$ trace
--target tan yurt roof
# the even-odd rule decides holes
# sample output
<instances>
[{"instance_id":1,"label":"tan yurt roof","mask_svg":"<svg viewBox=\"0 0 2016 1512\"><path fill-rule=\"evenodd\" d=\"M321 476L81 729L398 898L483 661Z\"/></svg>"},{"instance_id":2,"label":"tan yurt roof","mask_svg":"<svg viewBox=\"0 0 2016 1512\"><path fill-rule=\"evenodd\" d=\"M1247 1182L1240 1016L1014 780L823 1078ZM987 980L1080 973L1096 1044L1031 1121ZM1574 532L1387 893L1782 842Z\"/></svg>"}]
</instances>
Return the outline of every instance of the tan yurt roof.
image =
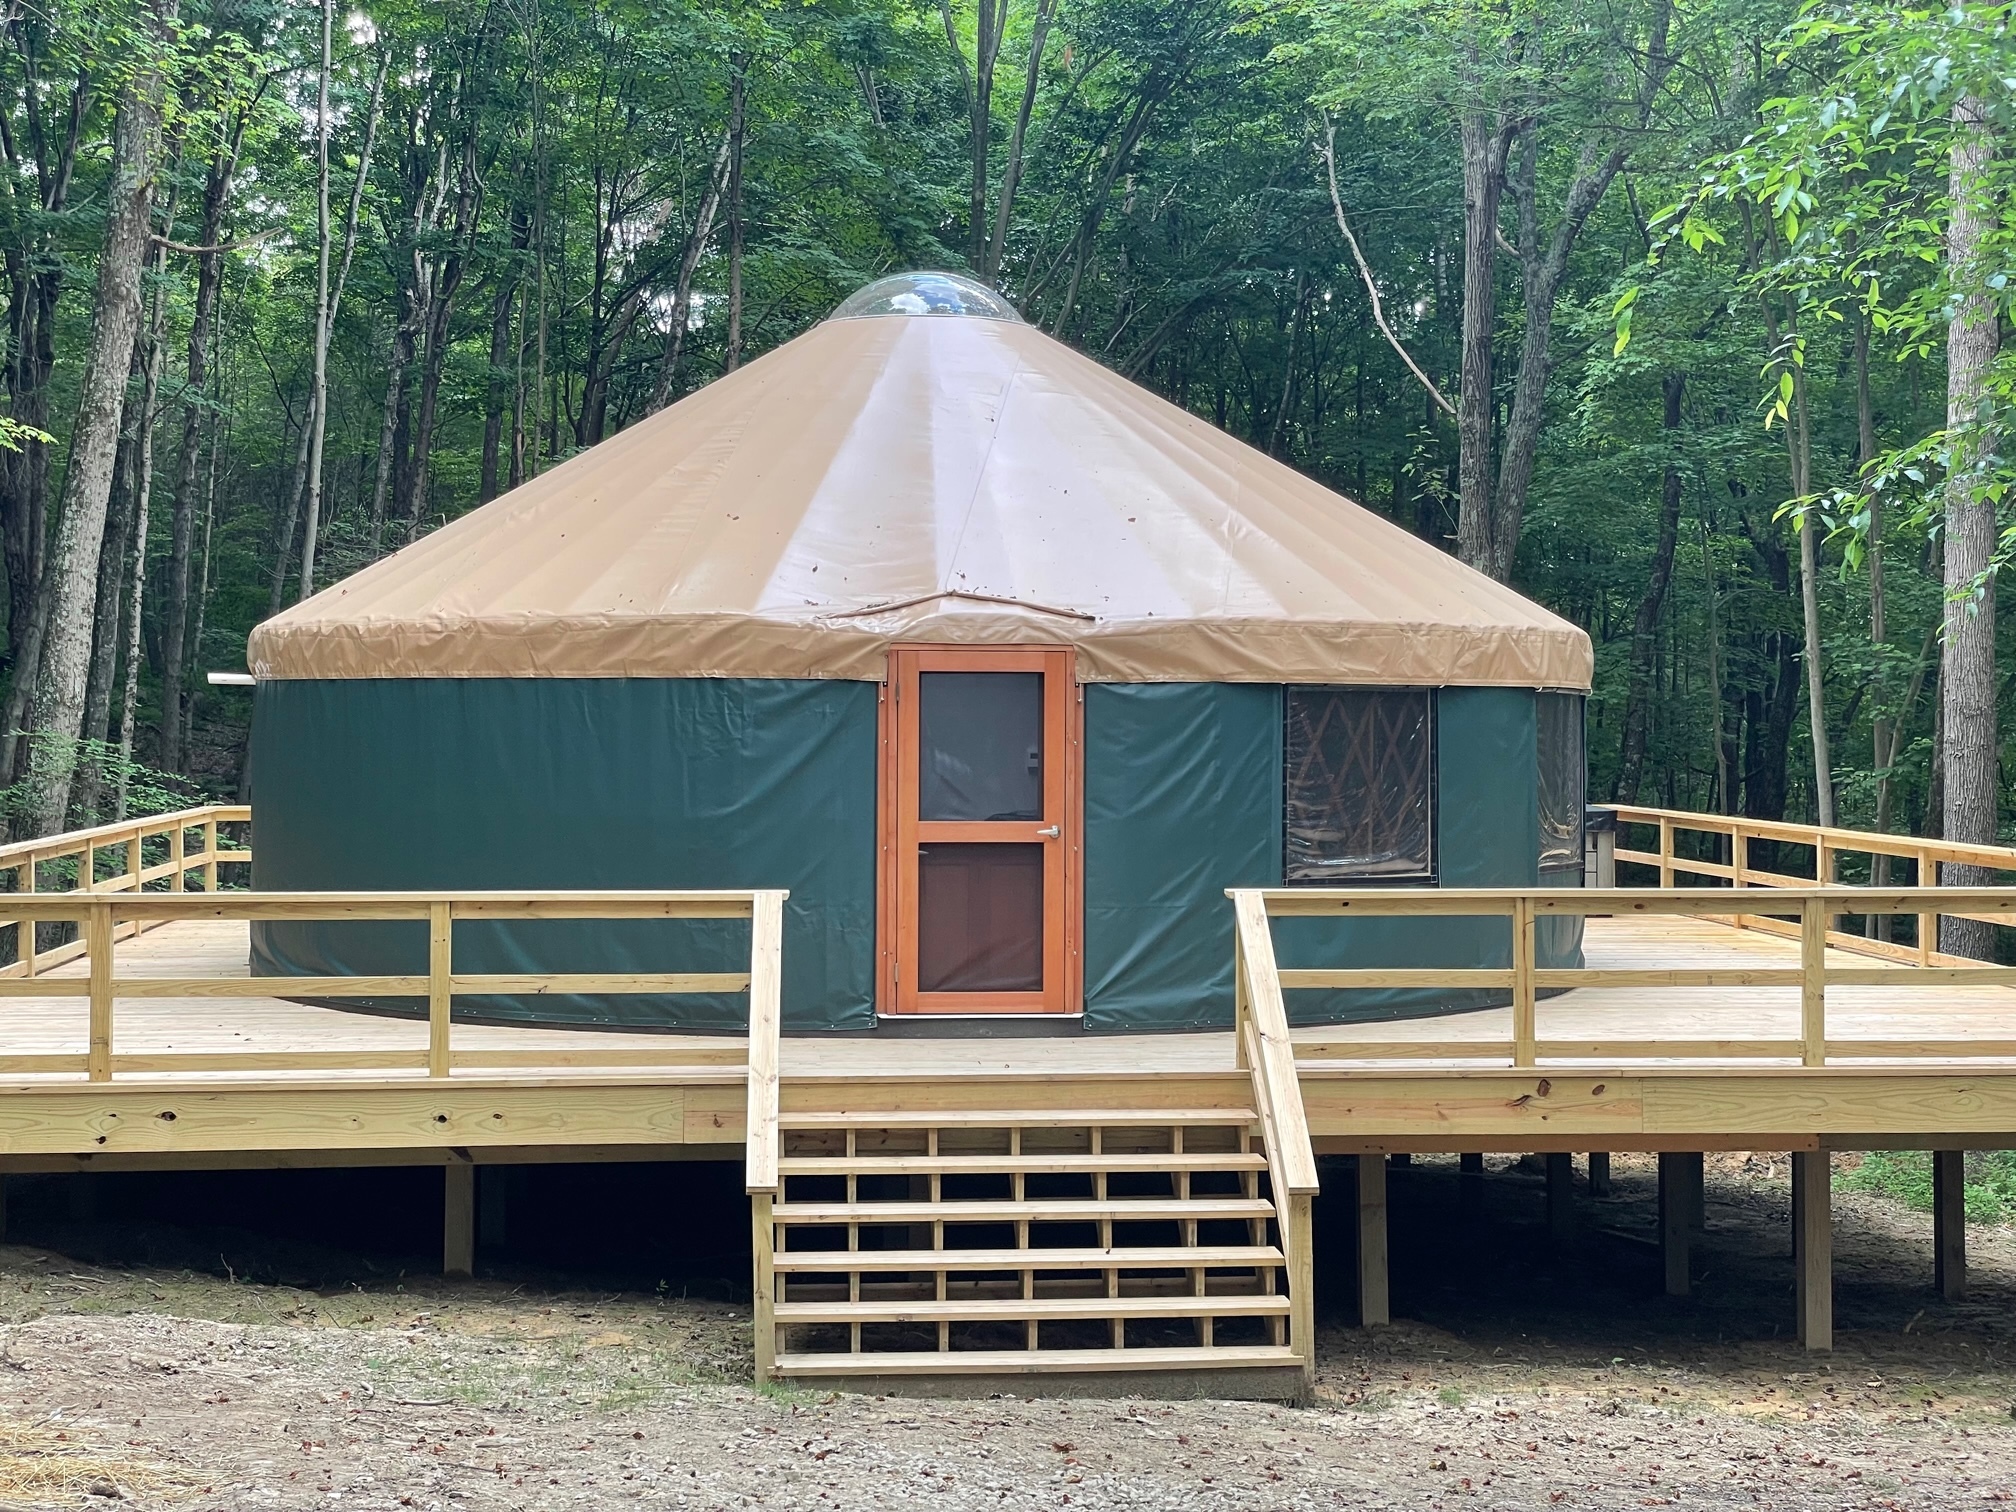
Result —
<instances>
[{"instance_id":1,"label":"tan yurt roof","mask_svg":"<svg viewBox=\"0 0 2016 1512\"><path fill-rule=\"evenodd\" d=\"M874 284L803 336L257 627L248 654L258 678L559 677L786 677L879 679L891 643L1073 643L1086 681L1236 681L1587 688L1593 656L1583 631L1396 526L1024 324L977 287L933 274Z\"/></svg>"}]
</instances>

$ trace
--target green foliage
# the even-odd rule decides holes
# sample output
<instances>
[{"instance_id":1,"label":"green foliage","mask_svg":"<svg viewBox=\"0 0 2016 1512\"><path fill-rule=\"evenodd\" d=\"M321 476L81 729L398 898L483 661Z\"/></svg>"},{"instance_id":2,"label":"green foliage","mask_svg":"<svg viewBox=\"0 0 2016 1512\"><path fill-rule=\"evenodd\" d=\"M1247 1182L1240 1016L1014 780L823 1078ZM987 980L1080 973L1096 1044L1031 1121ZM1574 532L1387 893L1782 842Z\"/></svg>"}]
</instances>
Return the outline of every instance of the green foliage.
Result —
<instances>
[{"instance_id":1,"label":"green foliage","mask_svg":"<svg viewBox=\"0 0 2016 1512\"><path fill-rule=\"evenodd\" d=\"M1919 1211L1930 1212L1933 1206L1933 1163L1930 1151L1877 1151L1866 1154L1859 1165L1843 1173L1843 1186L1879 1193ZM1965 1163L1964 1197L1967 1220L1974 1223L2003 1224L2016 1220L2016 1151L1969 1151Z\"/></svg>"},{"instance_id":2,"label":"green foliage","mask_svg":"<svg viewBox=\"0 0 2016 1512\"><path fill-rule=\"evenodd\" d=\"M72 812L72 827L85 828L123 818L139 818L185 809L205 801L183 776L159 771L122 753L116 744L94 739L63 739L47 732L32 732L24 738L37 753L50 753L38 770L61 770L75 779L89 778L89 806ZM33 794L24 780L0 789L0 819L12 824L21 814L32 812Z\"/></svg>"},{"instance_id":3,"label":"green foliage","mask_svg":"<svg viewBox=\"0 0 2016 1512\"><path fill-rule=\"evenodd\" d=\"M1633 106L1660 0L1090 0L1058 8L1029 78L1040 0L1010 0L982 154L988 215L998 210L1026 83L1031 110L998 280L1028 318L1138 382L1444 548L1457 531L1457 435L1373 323L1367 288L1336 227L1318 147L1334 124L1339 192L1398 341L1444 393L1455 393L1462 359L1464 130L1530 139L1533 216L1543 245L1577 172L1625 144L1630 165L1588 216L1562 274L1541 439L1514 583L1589 630L1597 653L1590 728L1593 796L1616 793L1627 717L1646 728L1641 800L1810 815L1795 521L1809 510L1826 530L1820 645L1843 823L1923 825L1936 703L1921 674L1944 599L1934 549L1948 461L2007 420L2002 408L1947 428L1941 332L1954 292L1939 259L1952 98L1975 86L2009 126L2008 7L1711 0L1671 11L1675 64L1642 131ZM508 488L715 379L730 365L727 206L697 234L726 140L733 78L745 77L741 362L791 340L866 279L900 267L961 265L972 242L968 88L978 7L901 1L384 0L337 19L330 128L337 253L380 70L385 90L332 352L317 583L328 584ZM93 8L65 0L18 14L0 58L10 160L0 186L9 340L0 357L0 534L16 584L33 569L30 534L59 493L98 256L116 82L144 64L174 76L157 230L194 246L213 172L235 146L208 374L192 377L187 349L205 254L171 250L147 279L163 341L130 812L235 786L248 700L200 679L240 665L251 626L300 592L300 532L289 524L309 395L316 275L317 8L274 0L188 0L165 57L148 48L138 0ZM188 792L146 767L162 724L163 607L177 509L191 540L193 733ZM1529 264L1511 249L1497 259L1494 408L1512 405ZM130 561L110 574L98 631L112 688L124 688ZM104 739L119 726L118 699L71 759L109 801L120 785ZM1853 339L1868 320L1874 459L1860 455ZM1680 487L1668 591L1652 596L1669 477ZM1980 281L2010 311L2006 210ZM1869 567L1881 523L1888 626L1871 637ZM1812 480L1796 498L1785 438L1805 415ZM1902 725L1897 758L1879 773L1872 749L1879 720ZM1527 236L1515 195L1500 215L1508 249ZM2006 207L2016 154L2002 153L1989 188ZM113 504L131 518L134 447ZM675 333L682 266L692 297Z\"/></svg>"}]
</instances>

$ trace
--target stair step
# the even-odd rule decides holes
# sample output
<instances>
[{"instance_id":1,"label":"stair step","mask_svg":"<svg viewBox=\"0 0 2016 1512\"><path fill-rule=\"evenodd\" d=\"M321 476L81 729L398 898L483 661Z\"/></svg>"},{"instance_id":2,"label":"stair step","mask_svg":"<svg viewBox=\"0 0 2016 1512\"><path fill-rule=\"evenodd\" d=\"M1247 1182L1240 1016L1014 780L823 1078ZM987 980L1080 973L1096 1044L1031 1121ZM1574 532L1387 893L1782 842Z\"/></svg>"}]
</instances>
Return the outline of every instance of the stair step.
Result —
<instances>
[{"instance_id":1,"label":"stair step","mask_svg":"<svg viewBox=\"0 0 2016 1512\"><path fill-rule=\"evenodd\" d=\"M1257 1114L1246 1108L1216 1109L1132 1109L1112 1110L1078 1109L965 1111L817 1112L788 1111L780 1115L779 1128L786 1130L839 1130L849 1128L1036 1128L1206 1126L1242 1127L1257 1122Z\"/></svg>"},{"instance_id":2,"label":"stair step","mask_svg":"<svg viewBox=\"0 0 2016 1512\"><path fill-rule=\"evenodd\" d=\"M1173 1318L1286 1315L1291 1301L1285 1294L1243 1295L992 1299L778 1302L773 1307L778 1324L958 1322L1140 1318Z\"/></svg>"},{"instance_id":3,"label":"stair step","mask_svg":"<svg viewBox=\"0 0 2016 1512\"><path fill-rule=\"evenodd\" d=\"M1087 1222L1109 1219L1128 1221L1263 1219L1275 1217L1275 1206L1266 1199L1230 1198L1093 1199L917 1201L814 1203L776 1203L771 1210L775 1224L908 1224L938 1222L966 1224L1026 1220L1041 1222Z\"/></svg>"},{"instance_id":4,"label":"stair step","mask_svg":"<svg viewBox=\"0 0 2016 1512\"><path fill-rule=\"evenodd\" d=\"M1072 1373L1098 1371L1232 1370L1258 1368L1300 1368L1302 1361L1294 1349L1283 1346L1196 1347L974 1351L912 1351L779 1354L774 1365L779 1377L907 1375Z\"/></svg>"},{"instance_id":5,"label":"stair step","mask_svg":"<svg viewBox=\"0 0 2016 1512\"><path fill-rule=\"evenodd\" d=\"M849 1272L1083 1270L1127 1269L1272 1268L1285 1264L1281 1251L1273 1246L1176 1247L937 1250L807 1251L777 1253L773 1265L777 1272L836 1274Z\"/></svg>"},{"instance_id":6,"label":"stair step","mask_svg":"<svg viewBox=\"0 0 2016 1512\"><path fill-rule=\"evenodd\" d=\"M1107 1172L1210 1172L1264 1170L1268 1166L1265 1157L1256 1153L1233 1152L1205 1153L1121 1153L1097 1155L1083 1153L1029 1154L857 1156L786 1157L780 1161L780 1174L813 1176L965 1174L1071 1174Z\"/></svg>"}]
</instances>

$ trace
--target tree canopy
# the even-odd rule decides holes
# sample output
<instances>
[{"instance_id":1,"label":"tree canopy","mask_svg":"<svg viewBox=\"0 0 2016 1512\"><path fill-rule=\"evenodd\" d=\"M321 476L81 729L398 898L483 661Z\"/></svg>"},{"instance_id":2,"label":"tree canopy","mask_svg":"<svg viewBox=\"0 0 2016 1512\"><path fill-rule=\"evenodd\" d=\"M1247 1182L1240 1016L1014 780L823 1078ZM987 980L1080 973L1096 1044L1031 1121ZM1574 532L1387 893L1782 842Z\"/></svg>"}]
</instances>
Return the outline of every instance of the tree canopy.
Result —
<instances>
[{"instance_id":1,"label":"tree canopy","mask_svg":"<svg viewBox=\"0 0 2016 1512\"><path fill-rule=\"evenodd\" d=\"M2007 4L1894 5L1747 0L724 0L385 0L344 9L298 0L60 0L11 13L0 52L0 242L8 314L0 361L0 541L5 554L8 814L21 833L237 784L247 715L243 694L207 686L261 619L791 338L875 275L916 266L967 269L1001 289L1032 321L1129 377L1530 594L1588 629L1599 661L1588 717L1593 796L1987 839L2003 833L1997 693L2011 668L1992 583L2016 547L2007 458L2016 48Z\"/></svg>"}]
</instances>

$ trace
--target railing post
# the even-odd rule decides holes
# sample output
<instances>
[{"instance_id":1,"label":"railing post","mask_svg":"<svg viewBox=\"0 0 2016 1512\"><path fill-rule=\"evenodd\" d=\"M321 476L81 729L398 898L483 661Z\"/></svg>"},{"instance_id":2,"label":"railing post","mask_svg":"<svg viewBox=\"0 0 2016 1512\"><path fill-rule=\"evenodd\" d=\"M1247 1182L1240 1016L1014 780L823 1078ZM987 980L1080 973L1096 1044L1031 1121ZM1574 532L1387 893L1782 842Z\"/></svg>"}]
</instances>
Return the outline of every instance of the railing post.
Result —
<instances>
[{"instance_id":1,"label":"railing post","mask_svg":"<svg viewBox=\"0 0 2016 1512\"><path fill-rule=\"evenodd\" d=\"M1732 824L1732 843L1731 848L1733 888L1747 888L1749 884L1746 874L1749 866L1749 836L1739 821ZM1745 927L1746 915L1739 911L1733 917L1734 925L1739 929Z\"/></svg>"},{"instance_id":2,"label":"railing post","mask_svg":"<svg viewBox=\"0 0 2016 1512\"><path fill-rule=\"evenodd\" d=\"M779 1144L781 1028L781 943L784 891L762 890L752 897L747 1089L745 1128L745 1186L750 1195L775 1194L779 1189Z\"/></svg>"},{"instance_id":3,"label":"railing post","mask_svg":"<svg viewBox=\"0 0 2016 1512\"><path fill-rule=\"evenodd\" d=\"M1816 886L1827 887L1834 884L1837 857L1833 847L1829 845L1823 833L1816 829L1815 849L1816 853ZM1825 917L1824 932L1834 931L1837 916L1830 911Z\"/></svg>"},{"instance_id":4,"label":"railing post","mask_svg":"<svg viewBox=\"0 0 2016 1512\"><path fill-rule=\"evenodd\" d=\"M1513 938L1512 962L1513 980L1513 1058L1515 1067L1531 1067L1537 1063L1536 997L1534 984L1535 954L1533 902L1530 896L1523 895L1513 900L1511 919Z\"/></svg>"},{"instance_id":5,"label":"railing post","mask_svg":"<svg viewBox=\"0 0 2016 1512\"><path fill-rule=\"evenodd\" d=\"M1801 904L1801 1036L1803 1044L1803 1064L1822 1067L1826 1061L1825 993L1826 950L1828 918L1826 900L1808 897Z\"/></svg>"},{"instance_id":6,"label":"railing post","mask_svg":"<svg viewBox=\"0 0 2016 1512\"><path fill-rule=\"evenodd\" d=\"M759 1384L774 1379L776 1366L775 1285L774 1253L775 1235L771 1192L759 1191L750 1193L752 1230L751 1234L754 1259L753 1312L754 1377Z\"/></svg>"},{"instance_id":7,"label":"railing post","mask_svg":"<svg viewBox=\"0 0 2016 1512\"><path fill-rule=\"evenodd\" d=\"M429 1031L428 1068L430 1077L446 1077L450 1071L450 1037L452 994L452 945L453 923L452 904L445 900L429 904Z\"/></svg>"},{"instance_id":8,"label":"railing post","mask_svg":"<svg viewBox=\"0 0 2016 1512\"><path fill-rule=\"evenodd\" d=\"M186 846L185 827L178 821L170 833L171 866L170 891L179 893L186 891L185 880Z\"/></svg>"},{"instance_id":9,"label":"railing post","mask_svg":"<svg viewBox=\"0 0 2016 1512\"><path fill-rule=\"evenodd\" d=\"M33 978L37 973L38 935L38 922L30 917L21 921L17 927L17 952L24 965L24 977ZM33 895L37 890L37 864L32 853L20 869L22 894Z\"/></svg>"},{"instance_id":10,"label":"railing post","mask_svg":"<svg viewBox=\"0 0 2016 1512\"><path fill-rule=\"evenodd\" d=\"M1917 947L1918 963L1922 966L1930 966L1938 945L1938 913L1934 912L1920 912L1917 917ZM1937 866L1926 850L1920 849L1917 855L1917 885L1922 888L1936 887L1939 881Z\"/></svg>"},{"instance_id":11,"label":"railing post","mask_svg":"<svg viewBox=\"0 0 2016 1512\"><path fill-rule=\"evenodd\" d=\"M1659 887L1672 888L1675 884L1675 871L1673 866L1674 850L1674 830L1672 820L1663 816L1658 820L1659 838Z\"/></svg>"},{"instance_id":12,"label":"railing post","mask_svg":"<svg viewBox=\"0 0 2016 1512\"><path fill-rule=\"evenodd\" d=\"M1235 1064L1239 1070L1251 1070L1246 1041L1246 1033L1251 1011L1247 976L1248 964L1241 934L1235 926L1234 943L1234 1036Z\"/></svg>"},{"instance_id":13,"label":"railing post","mask_svg":"<svg viewBox=\"0 0 2016 1512\"><path fill-rule=\"evenodd\" d=\"M111 902L107 900L89 904L85 922L89 984L88 1079L94 1082L109 1081L112 1076L113 1012L113 926Z\"/></svg>"},{"instance_id":14,"label":"railing post","mask_svg":"<svg viewBox=\"0 0 2016 1512\"><path fill-rule=\"evenodd\" d=\"M218 890L218 864L215 858L218 847L218 822L212 817L206 820L204 826L206 861L204 867L204 889L207 894L215 894Z\"/></svg>"},{"instance_id":15,"label":"railing post","mask_svg":"<svg viewBox=\"0 0 2016 1512\"><path fill-rule=\"evenodd\" d=\"M1313 1225L1313 1195L1292 1194L1279 1204L1279 1221L1284 1229L1290 1303L1289 1342L1301 1361L1305 1383L1313 1385L1315 1344Z\"/></svg>"}]
</instances>

